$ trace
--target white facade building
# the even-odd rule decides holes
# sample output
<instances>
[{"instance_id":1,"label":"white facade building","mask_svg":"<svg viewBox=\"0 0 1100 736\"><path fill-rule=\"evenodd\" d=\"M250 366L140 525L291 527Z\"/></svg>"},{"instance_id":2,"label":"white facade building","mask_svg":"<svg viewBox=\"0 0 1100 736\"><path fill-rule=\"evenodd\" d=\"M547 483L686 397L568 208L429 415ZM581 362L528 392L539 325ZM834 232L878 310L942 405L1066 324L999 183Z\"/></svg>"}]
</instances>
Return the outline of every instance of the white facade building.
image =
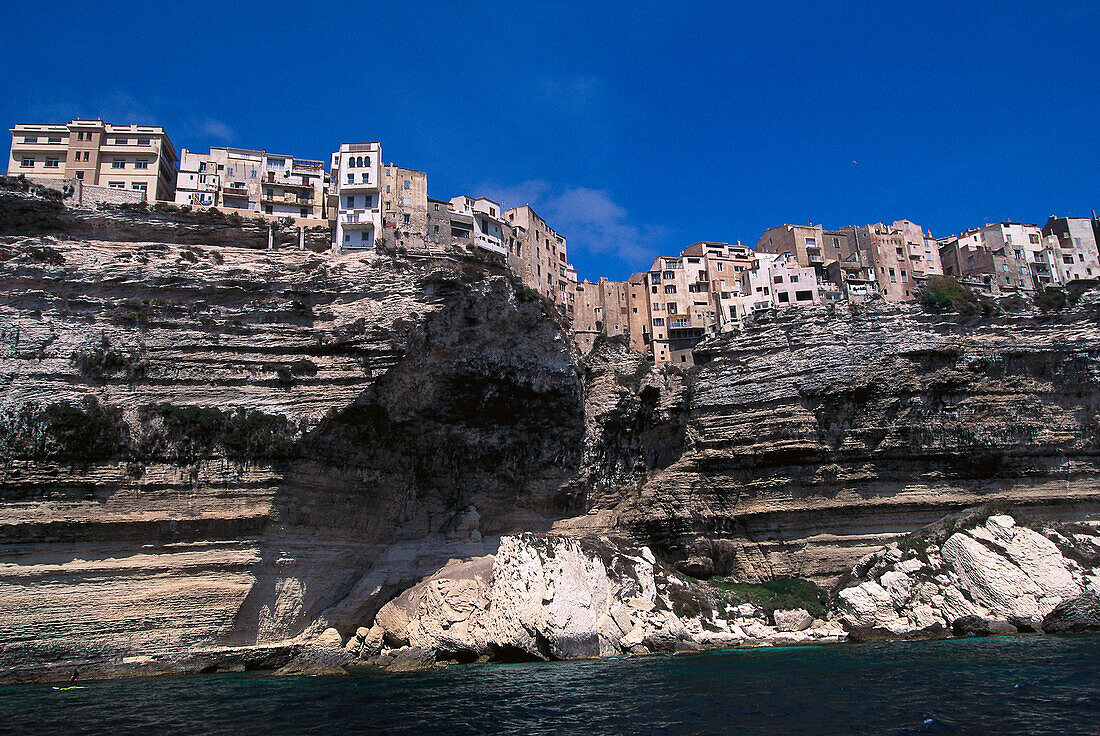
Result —
<instances>
[{"instance_id":1,"label":"white facade building","mask_svg":"<svg viewBox=\"0 0 1100 736\"><path fill-rule=\"evenodd\" d=\"M449 205L452 212L473 217L474 224L474 242L477 247L506 257L508 253L505 230L508 226L503 218L503 212L500 204L490 199L482 197L477 198L461 195L451 199Z\"/></svg>"},{"instance_id":2,"label":"white facade building","mask_svg":"<svg viewBox=\"0 0 1100 736\"><path fill-rule=\"evenodd\" d=\"M332 154L331 167L331 192L335 195L336 223L334 234L334 246L345 248L373 248L382 230L382 214L380 189L382 164L382 151L380 142L344 143L337 152Z\"/></svg>"}]
</instances>

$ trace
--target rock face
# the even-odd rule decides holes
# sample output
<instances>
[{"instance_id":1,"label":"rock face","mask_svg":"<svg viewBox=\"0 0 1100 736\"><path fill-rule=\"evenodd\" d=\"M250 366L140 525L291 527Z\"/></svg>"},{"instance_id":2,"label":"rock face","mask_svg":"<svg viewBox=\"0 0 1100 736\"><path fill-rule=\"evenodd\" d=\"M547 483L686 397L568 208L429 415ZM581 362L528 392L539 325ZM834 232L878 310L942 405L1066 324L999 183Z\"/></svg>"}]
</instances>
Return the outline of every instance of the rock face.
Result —
<instances>
[{"instance_id":1,"label":"rock face","mask_svg":"<svg viewBox=\"0 0 1100 736\"><path fill-rule=\"evenodd\" d=\"M716 573L752 580L792 575L832 584L856 561L892 539L962 509L1001 499L1033 517L1079 519L1100 510L1097 457L1100 447L1100 303L1094 289L1066 313L1043 315L1031 307L983 318L925 314L919 306L873 302L858 308L789 309L736 335L721 335L697 348L696 358L709 361L685 380L668 374L676 390L662 390L648 378L638 393L622 388L601 393L618 398L605 406L603 416L628 418L611 407L627 408L652 385L655 404L679 403L663 409L665 438L657 442L651 424L612 437L645 438L662 451L660 463L651 463L634 487L591 485L587 516L559 523L559 529L624 535L671 559L712 558ZM604 433L602 462L605 467L636 467L610 456L621 450L640 462L645 455L621 439L611 444ZM607 359L590 371L609 369Z\"/></svg>"},{"instance_id":2,"label":"rock face","mask_svg":"<svg viewBox=\"0 0 1100 736\"><path fill-rule=\"evenodd\" d=\"M434 652L434 660L555 660L643 653L687 651L704 647L737 646L757 641L804 642L843 639L843 630L831 623L814 621L805 610L776 612L776 628L762 623L763 614L750 605L735 609L716 610L712 589L676 576L670 568L658 562L647 547L635 547L603 538L522 534L502 537L496 556L453 562L383 606L374 621L374 627L357 636L350 649L369 661L385 666L405 650ZM379 649L364 646L372 638L383 643Z\"/></svg>"},{"instance_id":3,"label":"rock face","mask_svg":"<svg viewBox=\"0 0 1100 736\"><path fill-rule=\"evenodd\" d=\"M957 635L980 635L1046 629L1045 618L1061 603L1098 589L1100 557L1081 550L1096 549L1100 539L1092 529L1080 526L1045 526L1038 531L1021 525L1008 515L994 515L971 526L965 517L961 523L968 528L955 530L956 518L913 535L862 559L852 572L852 578L836 590L837 610L846 627L862 629L881 628L902 635L937 625L951 627Z\"/></svg>"},{"instance_id":4,"label":"rock face","mask_svg":"<svg viewBox=\"0 0 1100 736\"><path fill-rule=\"evenodd\" d=\"M307 251L73 240L49 236L0 236L0 609L6 611L0 641L0 668L285 641L335 628L346 639L388 599L453 558L492 553L500 532L545 528L563 513L558 490L579 468L585 430L581 387L571 347L540 302L519 301L509 276L491 265L457 257L395 260L370 253L316 255Z\"/></svg>"},{"instance_id":5,"label":"rock face","mask_svg":"<svg viewBox=\"0 0 1100 736\"><path fill-rule=\"evenodd\" d=\"M902 306L872 305L859 311L798 310L700 346L702 368L692 373L650 366L621 339L598 340L594 352L580 357L560 316L518 290L502 267L460 254L388 257L374 252L316 254L293 246L298 235L278 230L269 252L263 226L209 215L113 209L77 213L52 200L0 192L0 631L0 673L93 660L112 673L121 657L162 658L185 652L189 667L283 666L301 651L335 651L410 666L431 657L549 658L768 641L815 641L844 635L834 623L783 620L783 632L754 610L692 614L708 591L641 553L645 547L691 576L732 575L744 581L787 575L830 581L883 542L957 509L998 497L1040 516L1084 516L1098 507L1097 298L1087 293L1066 313L1048 317L1029 311L967 322ZM1061 569L1051 549L1010 528L985 528L935 548L956 577L939 586L946 602L923 608L905 602L921 592L909 570L884 568L850 597L861 618L905 627L994 612L1034 624L1075 590L1095 589L1095 543L1085 534L1044 535L1067 561ZM610 550L590 541L521 541L517 533L550 531L585 539L600 535L628 540ZM378 609L428 576L387 611Z\"/></svg>"},{"instance_id":6,"label":"rock face","mask_svg":"<svg viewBox=\"0 0 1100 736\"><path fill-rule=\"evenodd\" d=\"M1089 592L1077 597L1064 601L1054 608L1043 620L1043 631L1050 633L1078 633L1100 630L1100 596L1095 592Z\"/></svg>"}]
</instances>

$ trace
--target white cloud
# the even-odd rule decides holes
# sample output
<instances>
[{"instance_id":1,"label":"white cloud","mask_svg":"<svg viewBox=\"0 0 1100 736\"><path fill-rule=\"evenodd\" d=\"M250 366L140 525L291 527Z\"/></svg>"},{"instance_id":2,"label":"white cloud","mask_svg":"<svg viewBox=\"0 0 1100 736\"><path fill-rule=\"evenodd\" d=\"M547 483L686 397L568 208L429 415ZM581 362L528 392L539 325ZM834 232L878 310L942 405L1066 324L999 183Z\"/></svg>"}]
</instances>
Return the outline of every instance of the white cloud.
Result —
<instances>
[{"instance_id":1,"label":"white cloud","mask_svg":"<svg viewBox=\"0 0 1100 736\"><path fill-rule=\"evenodd\" d=\"M226 123L212 119L207 119L202 124L201 128L204 133L212 137L220 139L224 141L231 141L234 137L234 132Z\"/></svg>"},{"instance_id":2,"label":"white cloud","mask_svg":"<svg viewBox=\"0 0 1100 736\"><path fill-rule=\"evenodd\" d=\"M529 204L555 229L567 238L571 252L578 250L589 254L608 255L618 258L635 268L646 268L660 248L667 233L666 228L653 224L635 224L631 222L628 211L612 199L608 192L581 186L558 188L543 180L531 180L508 186L485 185L474 190L479 195L488 196L501 202L505 208Z\"/></svg>"}]
</instances>

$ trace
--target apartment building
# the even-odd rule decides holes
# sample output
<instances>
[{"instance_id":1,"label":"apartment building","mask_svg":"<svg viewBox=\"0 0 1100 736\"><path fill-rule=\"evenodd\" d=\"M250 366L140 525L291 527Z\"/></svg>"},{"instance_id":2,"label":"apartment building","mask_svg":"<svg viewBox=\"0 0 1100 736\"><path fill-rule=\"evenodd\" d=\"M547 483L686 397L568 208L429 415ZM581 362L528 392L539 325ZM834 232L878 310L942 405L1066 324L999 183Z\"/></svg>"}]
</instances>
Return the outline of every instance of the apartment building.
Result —
<instances>
[{"instance_id":1,"label":"apartment building","mask_svg":"<svg viewBox=\"0 0 1100 736\"><path fill-rule=\"evenodd\" d=\"M444 218L437 217L434 222L429 222L429 202L426 172L385 164L382 168L381 198L383 224L382 239L403 250L429 250L430 238L434 225L435 235L441 235ZM435 212L439 212L438 203Z\"/></svg>"},{"instance_id":2,"label":"apartment building","mask_svg":"<svg viewBox=\"0 0 1100 736\"><path fill-rule=\"evenodd\" d=\"M572 286L575 296L573 303L574 308L573 327L576 341L583 353L590 352L597 337L602 334L612 336L629 334L629 286L627 282L617 282L601 277L596 284L586 279Z\"/></svg>"},{"instance_id":3,"label":"apartment building","mask_svg":"<svg viewBox=\"0 0 1100 736\"><path fill-rule=\"evenodd\" d=\"M889 301L907 301L915 298L919 283L931 275L943 274L943 267L937 242L917 224L907 220L900 220L888 225L881 223L856 227L849 226L837 231L848 234L853 251L862 252L865 264L873 269L879 293Z\"/></svg>"},{"instance_id":4,"label":"apartment building","mask_svg":"<svg viewBox=\"0 0 1100 736\"><path fill-rule=\"evenodd\" d=\"M698 271L698 280L688 289L693 295L693 306L701 307L708 300L714 318L715 328L719 331L731 331L740 321L737 298L740 294L741 274L756 267L756 258L753 251L739 242L735 244L711 241L700 241L685 248L681 254L686 269Z\"/></svg>"},{"instance_id":5,"label":"apartment building","mask_svg":"<svg viewBox=\"0 0 1100 736\"><path fill-rule=\"evenodd\" d=\"M843 259L851 255L856 245L847 231L827 231L820 225L801 225L785 224L765 231L758 240L754 251L760 253L779 254L788 253L802 266L815 268L818 274L819 280L824 278L825 266L830 262Z\"/></svg>"},{"instance_id":6,"label":"apartment building","mask_svg":"<svg viewBox=\"0 0 1100 736\"><path fill-rule=\"evenodd\" d=\"M330 201L333 207L330 212L335 213L334 246L345 248L373 248L382 231L381 183L382 173L381 159L382 151L380 142L361 142L357 143L344 143L331 155L330 178Z\"/></svg>"},{"instance_id":7,"label":"apartment building","mask_svg":"<svg viewBox=\"0 0 1100 736\"><path fill-rule=\"evenodd\" d=\"M147 201L173 201L176 180L177 153L164 129L159 126L115 125L98 120L75 119L63 124L17 124L11 128L12 142L7 173L42 180L76 179L87 185L96 185L142 193Z\"/></svg>"},{"instance_id":8,"label":"apartment building","mask_svg":"<svg viewBox=\"0 0 1100 736\"><path fill-rule=\"evenodd\" d=\"M571 267L567 260L567 242L565 237L557 232L527 204L504 211L504 217L515 230L516 246L510 258L514 270L525 284L537 290L558 304L576 310L573 298L576 280L570 278Z\"/></svg>"},{"instance_id":9,"label":"apartment building","mask_svg":"<svg viewBox=\"0 0 1100 736\"><path fill-rule=\"evenodd\" d=\"M1076 280L1100 278L1100 255L1098 251L1097 233L1100 229L1100 222L1095 219L1051 216L1041 230L1047 255L1054 270L1054 276L1064 284Z\"/></svg>"},{"instance_id":10,"label":"apartment building","mask_svg":"<svg viewBox=\"0 0 1100 736\"><path fill-rule=\"evenodd\" d=\"M1043 242L1042 234L1038 226L1021 223L1002 222L968 230L957 236L941 239L939 248L944 273L966 282L980 283L996 292L1015 291L1031 291L1047 285L1057 285L1060 281L1053 269L1051 250L1048 244Z\"/></svg>"},{"instance_id":11,"label":"apartment building","mask_svg":"<svg viewBox=\"0 0 1100 736\"><path fill-rule=\"evenodd\" d=\"M323 162L256 150L213 146L207 153L181 150L175 197L176 204L196 206L214 206L279 216L323 219L325 212L325 175Z\"/></svg>"},{"instance_id":12,"label":"apartment building","mask_svg":"<svg viewBox=\"0 0 1100 736\"><path fill-rule=\"evenodd\" d=\"M504 257L508 256L507 238L510 233L506 232L507 224L503 217L503 211L500 204L488 198L462 195L453 198L448 202L452 212L470 218L473 226L473 246Z\"/></svg>"}]
</instances>

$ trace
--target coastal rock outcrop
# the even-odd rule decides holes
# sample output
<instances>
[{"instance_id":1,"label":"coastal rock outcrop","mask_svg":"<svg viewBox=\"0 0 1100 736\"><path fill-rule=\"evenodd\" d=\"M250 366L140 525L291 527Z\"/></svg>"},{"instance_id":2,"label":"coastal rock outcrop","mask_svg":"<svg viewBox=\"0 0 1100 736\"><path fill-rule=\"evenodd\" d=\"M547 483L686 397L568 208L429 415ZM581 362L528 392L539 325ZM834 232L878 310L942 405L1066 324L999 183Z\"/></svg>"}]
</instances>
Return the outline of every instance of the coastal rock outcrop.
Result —
<instances>
[{"instance_id":1,"label":"coastal rock outcrop","mask_svg":"<svg viewBox=\"0 0 1100 736\"><path fill-rule=\"evenodd\" d=\"M850 629L884 629L902 636L937 625L952 628L957 635L983 635L1030 630L1047 630L1046 620L1059 605L1097 589L1100 558L1080 554L1100 541L1094 529L1080 525L1045 525L1036 530L1020 524L1011 516L1001 514L975 518L964 515L933 525L862 559L835 593L835 605L841 621Z\"/></svg>"}]
</instances>

